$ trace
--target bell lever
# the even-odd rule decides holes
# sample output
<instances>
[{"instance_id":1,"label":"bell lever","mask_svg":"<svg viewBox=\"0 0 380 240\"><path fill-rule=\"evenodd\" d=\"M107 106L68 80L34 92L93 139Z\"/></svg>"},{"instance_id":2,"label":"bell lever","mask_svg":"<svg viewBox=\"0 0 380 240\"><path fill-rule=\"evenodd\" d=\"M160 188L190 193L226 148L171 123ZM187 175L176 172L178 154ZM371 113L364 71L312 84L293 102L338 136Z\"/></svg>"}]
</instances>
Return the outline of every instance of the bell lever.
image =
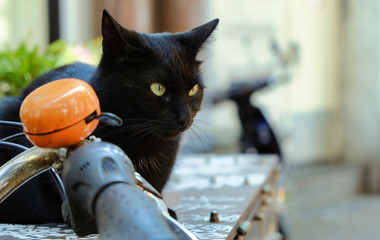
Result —
<instances>
[{"instance_id":1,"label":"bell lever","mask_svg":"<svg viewBox=\"0 0 380 240\"><path fill-rule=\"evenodd\" d=\"M104 123L108 125L117 127L122 126L123 122L123 120L115 114L107 112L103 112L99 115L96 115L96 112L93 112L95 113L91 115L85 119L86 123L88 123L95 119L98 119L99 121Z\"/></svg>"}]
</instances>

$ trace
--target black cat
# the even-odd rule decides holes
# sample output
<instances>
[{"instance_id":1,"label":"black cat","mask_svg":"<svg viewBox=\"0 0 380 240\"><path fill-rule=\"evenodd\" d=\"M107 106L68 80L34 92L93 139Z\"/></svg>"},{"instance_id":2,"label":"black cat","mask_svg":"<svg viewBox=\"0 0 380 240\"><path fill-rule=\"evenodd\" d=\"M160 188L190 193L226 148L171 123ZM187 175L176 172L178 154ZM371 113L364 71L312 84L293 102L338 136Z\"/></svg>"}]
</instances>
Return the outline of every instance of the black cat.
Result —
<instances>
[{"instance_id":1,"label":"black cat","mask_svg":"<svg viewBox=\"0 0 380 240\"><path fill-rule=\"evenodd\" d=\"M146 34L125 29L121 26L104 10L102 24L103 46L103 55L97 68L81 63L77 63L52 70L34 80L32 84L25 89L19 97L5 99L0 105L0 120L6 120L19 121L18 113L20 105L25 96L39 86L51 81L64 78L78 78L89 82L95 90L99 98L102 111L115 113L122 118L124 123L122 127L99 126L94 135L120 146L125 151L134 164L137 171L159 191L161 192L171 172L177 153L182 133L190 127L196 114L199 110L202 102L204 85L200 77L199 70L200 61L196 60L196 56L202 45L215 29L218 23L217 19L187 32L172 34L168 33ZM55 185L48 174L43 174L24 185L0 205L0 222L27 223L62 222L60 209L61 201ZM12 153L8 150L0 149L0 156L1 164L10 159ZM13 133L12 129L0 129L0 138Z\"/></svg>"}]
</instances>

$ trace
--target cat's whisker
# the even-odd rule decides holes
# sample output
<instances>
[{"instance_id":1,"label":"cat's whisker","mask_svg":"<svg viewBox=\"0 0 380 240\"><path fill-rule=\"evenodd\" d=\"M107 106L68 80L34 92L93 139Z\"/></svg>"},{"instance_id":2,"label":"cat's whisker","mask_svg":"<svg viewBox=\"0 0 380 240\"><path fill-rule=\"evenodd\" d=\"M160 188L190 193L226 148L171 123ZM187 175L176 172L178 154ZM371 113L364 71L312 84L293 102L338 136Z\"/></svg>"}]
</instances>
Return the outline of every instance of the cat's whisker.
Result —
<instances>
[{"instance_id":1,"label":"cat's whisker","mask_svg":"<svg viewBox=\"0 0 380 240\"><path fill-rule=\"evenodd\" d=\"M151 138L153 134L154 136L154 128L153 126L147 129L143 129L139 131L136 135L139 136L137 135L141 134L138 138L132 139L137 143L141 141L147 137L148 137L147 141L149 141Z\"/></svg>"},{"instance_id":2,"label":"cat's whisker","mask_svg":"<svg viewBox=\"0 0 380 240\"><path fill-rule=\"evenodd\" d=\"M208 140L209 141L210 141L210 137L207 132L208 131L204 131L199 125L201 125L199 124L211 126L212 124L206 121L201 120L197 119L194 119L193 125L193 129L194 128L200 131Z\"/></svg>"},{"instance_id":3,"label":"cat's whisker","mask_svg":"<svg viewBox=\"0 0 380 240\"><path fill-rule=\"evenodd\" d=\"M139 134L134 131L130 129L126 128L118 128L120 129L116 129L103 134L102 135L103 138L114 138L114 137L122 135L124 137L122 138L126 138L130 139L134 137L132 136Z\"/></svg>"},{"instance_id":4,"label":"cat's whisker","mask_svg":"<svg viewBox=\"0 0 380 240\"><path fill-rule=\"evenodd\" d=\"M150 126L152 127L141 128L138 130L136 129L137 131L134 130L133 132L129 133L130 132L126 133L129 135L127 137L133 142L138 143L144 139L151 134L151 132L154 127Z\"/></svg>"},{"instance_id":5,"label":"cat's whisker","mask_svg":"<svg viewBox=\"0 0 380 240\"><path fill-rule=\"evenodd\" d=\"M161 170L160 165L159 167L159 163L156 157L152 156L150 159L149 163L152 167L153 165L153 168L157 170Z\"/></svg>"},{"instance_id":6,"label":"cat's whisker","mask_svg":"<svg viewBox=\"0 0 380 240\"><path fill-rule=\"evenodd\" d=\"M205 145L205 139L210 142L210 138L208 134L200 128L197 124L197 122L194 122L193 125L194 126L190 129L189 133L194 133L199 140L199 141L201 144L204 151L208 150L207 149ZM201 135L202 133L203 137Z\"/></svg>"},{"instance_id":7,"label":"cat's whisker","mask_svg":"<svg viewBox=\"0 0 380 240\"><path fill-rule=\"evenodd\" d=\"M211 123L210 122L199 119L194 119L194 121L193 119L194 123L199 123L210 126L213 124Z\"/></svg>"},{"instance_id":8,"label":"cat's whisker","mask_svg":"<svg viewBox=\"0 0 380 240\"><path fill-rule=\"evenodd\" d=\"M194 133L199 140L199 142L200 142L204 152L206 149L203 139L201 138L197 131L194 130L196 129L192 129L190 133Z\"/></svg>"},{"instance_id":9,"label":"cat's whisker","mask_svg":"<svg viewBox=\"0 0 380 240\"><path fill-rule=\"evenodd\" d=\"M192 133L193 130L192 127L187 130L186 131L183 136L184 136L185 140L186 139L192 140L190 141L194 144L195 142L193 137L191 133Z\"/></svg>"},{"instance_id":10,"label":"cat's whisker","mask_svg":"<svg viewBox=\"0 0 380 240\"><path fill-rule=\"evenodd\" d=\"M190 139L193 144L195 143L194 139L191 133L192 129L190 129L186 132L188 133L186 134Z\"/></svg>"},{"instance_id":11,"label":"cat's whisker","mask_svg":"<svg viewBox=\"0 0 380 240\"><path fill-rule=\"evenodd\" d=\"M127 124L124 124L123 127L118 128L108 132L103 135L106 137L108 137L124 133L129 134L126 137L132 141L137 143L143 140L148 141L149 141L154 137L160 137L160 135L157 131L160 127L159 123L162 126L170 126L167 124L163 124L163 121L144 119L140 118L142 119L127 119L123 122L127 122Z\"/></svg>"},{"instance_id":12,"label":"cat's whisker","mask_svg":"<svg viewBox=\"0 0 380 240\"><path fill-rule=\"evenodd\" d=\"M205 131L199 126L199 122L194 122L192 126L193 126L193 131L197 130L207 137L208 139L209 137L207 131Z\"/></svg>"}]
</instances>

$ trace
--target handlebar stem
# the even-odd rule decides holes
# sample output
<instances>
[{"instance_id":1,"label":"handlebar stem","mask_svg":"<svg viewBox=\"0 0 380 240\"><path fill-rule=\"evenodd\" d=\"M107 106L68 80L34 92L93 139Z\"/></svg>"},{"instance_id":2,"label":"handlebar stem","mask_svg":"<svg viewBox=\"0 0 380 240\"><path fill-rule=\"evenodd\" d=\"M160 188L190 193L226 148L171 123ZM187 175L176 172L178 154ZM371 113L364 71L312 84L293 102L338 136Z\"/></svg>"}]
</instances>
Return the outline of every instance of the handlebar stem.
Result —
<instances>
[{"instance_id":1,"label":"handlebar stem","mask_svg":"<svg viewBox=\"0 0 380 240\"><path fill-rule=\"evenodd\" d=\"M26 182L32 178L54 167L60 168L62 165L59 155L59 150L53 149L48 149L36 147L31 147L33 148L28 149L10 160L0 167L0 203L3 201L18 188Z\"/></svg>"}]
</instances>

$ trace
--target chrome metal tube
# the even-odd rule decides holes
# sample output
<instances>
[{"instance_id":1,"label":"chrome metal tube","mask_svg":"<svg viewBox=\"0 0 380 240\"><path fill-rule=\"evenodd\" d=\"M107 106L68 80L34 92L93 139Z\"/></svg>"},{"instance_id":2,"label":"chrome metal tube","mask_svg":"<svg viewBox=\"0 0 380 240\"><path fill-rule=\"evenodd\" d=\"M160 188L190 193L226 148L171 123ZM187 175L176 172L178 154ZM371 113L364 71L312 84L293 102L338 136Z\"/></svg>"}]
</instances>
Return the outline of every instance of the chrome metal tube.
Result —
<instances>
[{"instance_id":1,"label":"chrome metal tube","mask_svg":"<svg viewBox=\"0 0 380 240\"><path fill-rule=\"evenodd\" d=\"M32 147L13 158L0 167L0 203L10 195L14 191L19 187L30 179L52 168L55 163L59 163L58 150L54 149L49 149L36 147Z\"/></svg>"}]
</instances>

